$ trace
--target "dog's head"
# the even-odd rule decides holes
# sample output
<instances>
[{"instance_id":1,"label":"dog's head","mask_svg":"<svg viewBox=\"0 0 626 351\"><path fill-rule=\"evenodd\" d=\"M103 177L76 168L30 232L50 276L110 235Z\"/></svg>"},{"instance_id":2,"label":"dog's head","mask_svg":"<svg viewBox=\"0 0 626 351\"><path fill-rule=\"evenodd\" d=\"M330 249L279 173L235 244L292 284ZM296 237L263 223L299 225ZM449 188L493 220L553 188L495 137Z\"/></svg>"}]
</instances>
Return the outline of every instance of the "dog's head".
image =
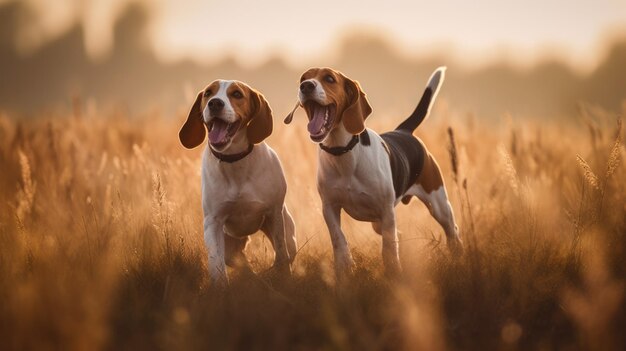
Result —
<instances>
[{"instance_id":1,"label":"dog's head","mask_svg":"<svg viewBox=\"0 0 626 351\"><path fill-rule=\"evenodd\" d=\"M199 93L192 106L186 121L179 132L179 138L184 147L191 149L198 146L204 141L207 128L209 133L209 146L219 152L226 150L231 145L232 141L246 138L249 143L256 144L261 142L272 133L273 125L271 108L263 95L244 83L237 81L215 80Z\"/></svg>"},{"instance_id":2,"label":"dog's head","mask_svg":"<svg viewBox=\"0 0 626 351\"><path fill-rule=\"evenodd\" d=\"M346 130L354 135L359 134L365 129L364 121L371 114L372 110L368 101L358 82L350 79L340 72L329 68L311 68L301 75L299 90L299 105L305 109L309 121L308 130L311 139L315 142L323 142L330 132L342 123ZM285 119L285 123L291 123L292 114Z\"/></svg>"}]
</instances>

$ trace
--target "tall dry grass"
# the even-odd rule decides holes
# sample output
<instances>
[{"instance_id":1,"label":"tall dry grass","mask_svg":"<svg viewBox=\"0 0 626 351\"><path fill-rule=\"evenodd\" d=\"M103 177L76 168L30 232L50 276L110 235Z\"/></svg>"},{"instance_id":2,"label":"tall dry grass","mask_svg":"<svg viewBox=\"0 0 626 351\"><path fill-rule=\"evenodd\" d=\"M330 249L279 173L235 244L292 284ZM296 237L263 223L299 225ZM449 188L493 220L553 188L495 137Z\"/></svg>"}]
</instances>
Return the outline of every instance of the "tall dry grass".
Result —
<instances>
[{"instance_id":1,"label":"tall dry grass","mask_svg":"<svg viewBox=\"0 0 626 351\"><path fill-rule=\"evenodd\" d=\"M29 121L0 116L0 349L276 349L435 350L624 349L626 318L624 283L626 276L626 193L622 132L611 118L596 118L591 136L583 120L498 123L447 115L428 120L417 132L441 164L466 247L464 257L452 260L442 242L443 232L419 201L397 207L404 275L397 281L386 280L378 253L381 240L368 225L345 218L344 227L358 266L346 289L335 286L330 242L322 219L319 199L315 189L316 147L307 141L302 120L289 128L279 124L269 141L281 158L289 184L287 203L295 218L300 246L292 280L278 282L268 270L273 254L263 235L255 235L246 252L257 274L233 271L231 287L224 293L208 287L200 201L200 150L186 151L177 142L179 119L81 111L69 116L51 114ZM376 130L386 130L398 122L375 117L369 123Z\"/></svg>"}]
</instances>

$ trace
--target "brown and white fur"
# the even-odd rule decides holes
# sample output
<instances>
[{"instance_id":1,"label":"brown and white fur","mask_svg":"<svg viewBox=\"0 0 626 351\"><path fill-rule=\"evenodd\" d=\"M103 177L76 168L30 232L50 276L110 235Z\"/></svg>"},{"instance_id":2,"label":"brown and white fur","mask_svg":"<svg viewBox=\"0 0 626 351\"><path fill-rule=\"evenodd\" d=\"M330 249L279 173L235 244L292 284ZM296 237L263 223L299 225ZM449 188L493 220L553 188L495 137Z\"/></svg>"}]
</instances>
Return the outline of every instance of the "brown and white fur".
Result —
<instances>
[{"instance_id":1,"label":"brown and white fur","mask_svg":"<svg viewBox=\"0 0 626 351\"><path fill-rule=\"evenodd\" d=\"M275 250L274 268L286 274L290 272L290 264L296 255L296 242L294 222L284 203L286 192L286 183L281 164L275 152L263 140L271 134L273 127L272 110L263 95L242 82L222 80L216 80L199 93L179 134L180 142L188 149L194 148L203 143L208 129L209 141L203 153L202 166L202 203L204 218L204 238L208 253L209 273L211 281L221 286L228 282L226 266L247 265L244 251L250 235L260 230L268 237Z\"/></svg>"},{"instance_id":2,"label":"brown and white fur","mask_svg":"<svg viewBox=\"0 0 626 351\"><path fill-rule=\"evenodd\" d=\"M419 139L412 135L413 131L426 117L444 76L445 68L439 68L432 75L421 100L414 113L393 131L380 135L364 127L365 120L372 111L365 94L357 82L330 68L311 68L301 75L298 106L304 107L309 120L308 127L310 138L323 149L336 148L343 149L341 154L333 154L323 150L319 150L319 164L317 178L317 187L322 200L323 216L329 230L334 252L336 272L340 275L349 272L354 265L344 233L341 228L340 213L342 209L356 220L372 222L373 229L382 236L382 255L386 270L391 274L397 273L400 269L395 207L400 201L407 204L414 195L425 203L431 214L444 229L449 247L453 252L461 252L462 245L452 209L438 164ZM359 143L351 144L355 137L359 135ZM293 111L284 121L290 123ZM347 152L348 145L354 146Z\"/></svg>"}]
</instances>

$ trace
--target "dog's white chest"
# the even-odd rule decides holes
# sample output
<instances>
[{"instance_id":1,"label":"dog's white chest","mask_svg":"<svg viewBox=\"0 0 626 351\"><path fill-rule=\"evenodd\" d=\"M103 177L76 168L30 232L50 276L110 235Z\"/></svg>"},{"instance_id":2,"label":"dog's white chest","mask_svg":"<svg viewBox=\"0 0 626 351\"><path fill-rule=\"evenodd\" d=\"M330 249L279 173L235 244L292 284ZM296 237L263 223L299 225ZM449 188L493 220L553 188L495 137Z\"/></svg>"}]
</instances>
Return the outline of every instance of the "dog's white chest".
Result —
<instances>
[{"instance_id":1,"label":"dog's white chest","mask_svg":"<svg viewBox=\"0 0 626 351\"><path fill-rule=\"evenodd\" d=\"M320 179L319 189L322 197L340 205L351 217L360 221L379 221L383 213L383 207L379 200L381 195L376 192L377 189L361 182L359 178L353 177L339 177L341 178Z\"/></svg>"},{"instance_id":2,"label":"dog's white chest","mask_svg":"<svg viewBox=\"0 0 626 351\"><path fill-rule=\"evenodd\" d=\"M353 218L361 221L378 222L385 212L394 201L393 188L387 159L383 157L384 150L378 143L359 150L358 156L353 154L348 155L344 158L338 159L322 154L318 176L318 189L323 200L338 204ZM377 137L373 137L374 142ZM351 156L355 158L346 158Z\"/></svg>"},{"instance_id":3,"label":"dog's white chest","mask_svg":"<svg viewBox=\"0 0 626 351\"><path fill-rule=\"evenodd\" d=\"M343 206L344 210L353 218L360 221L374 222L379 221L382 216L382 208L374 204L372 196L366 193L352 192L348 195Z\"/></svg>"},{"instance_id":4,"label":"dog's white chest","mask_svg":"<svg viewBox=\"0 0 626 351\"><path fill-rule=\"evenodd\" d=\"M202 183L203 207L205 215L213 218L215 222L223 224L227 234L237 237L253 234L260 229L266 217L276 205L284 200L286 190L280 166L274 159L260 158L265 155L257 150L257 154L251 154L249 158L233 164L223 164L213 160L211 155L205 155L205 164Z\"/></svg>"},{"instance_id":5,"label":"dog's white chest","mask_svg":"<svg viewBox=\"0 0 626 351\"><path fill-rule=\"evenodd\" d=\"M259 230L265 218L265 216L268 211L268 206L262 202L242 201L238 201L225 203L225 208L229 209L225 213L224 227L227 234L236 237L246 236L254 233Z\"/></svg>"}]
</instances>

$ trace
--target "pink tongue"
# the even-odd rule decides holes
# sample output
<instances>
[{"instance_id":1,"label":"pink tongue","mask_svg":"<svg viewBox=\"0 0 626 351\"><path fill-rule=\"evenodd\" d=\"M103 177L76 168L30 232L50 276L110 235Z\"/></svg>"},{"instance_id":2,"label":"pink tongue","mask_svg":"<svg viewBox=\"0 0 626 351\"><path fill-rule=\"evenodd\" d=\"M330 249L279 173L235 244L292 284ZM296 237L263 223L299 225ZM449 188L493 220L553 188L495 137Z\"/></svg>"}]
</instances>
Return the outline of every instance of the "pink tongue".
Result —
<instances>
[{"instance_id":1,"label":"pink tongue","mask_svg":"<svg viewBox=\"0 0 626 351\"><path fill-rule=\"evenodd\" d=\"M308 124L308 130L310 134L315 135L319 134L324 124L325 114L327 107L323 106L314 106L313 116L311 120Z\"/></svg>"},{"instance_id":2,"label":"pink tongue","mask_svg":"<svg viewBox=\"0 0 626 351\"><path fill-rule=\"evenodd\" d=\"M226 140L228 129L228 124L220 119L215 119L213 123L213 127L209 133L209 139L212 144L221 144L226 142Z\"/></svg>"}]
</instances>

